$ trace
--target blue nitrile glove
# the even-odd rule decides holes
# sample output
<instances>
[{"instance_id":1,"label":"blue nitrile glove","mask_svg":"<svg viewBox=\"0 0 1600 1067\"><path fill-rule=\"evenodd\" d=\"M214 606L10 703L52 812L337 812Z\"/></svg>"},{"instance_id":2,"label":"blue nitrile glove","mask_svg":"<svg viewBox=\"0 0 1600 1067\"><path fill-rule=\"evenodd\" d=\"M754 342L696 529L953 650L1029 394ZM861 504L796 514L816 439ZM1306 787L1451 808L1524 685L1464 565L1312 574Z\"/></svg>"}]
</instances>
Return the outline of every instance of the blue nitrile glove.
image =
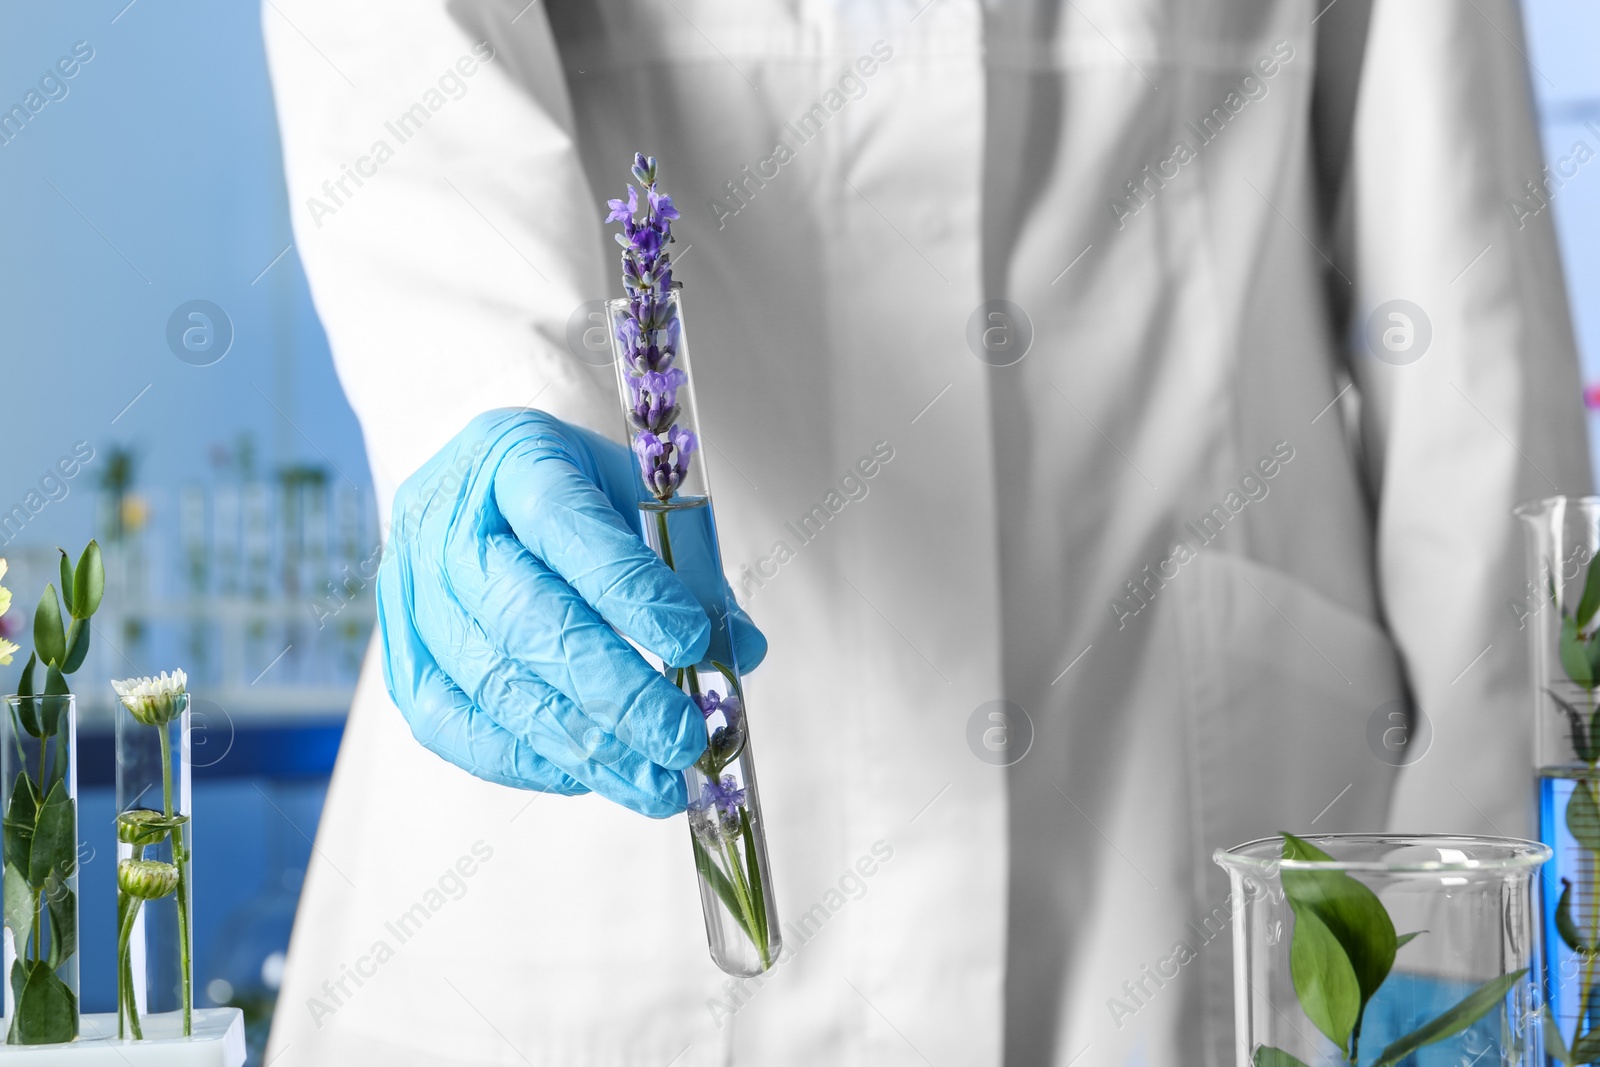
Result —
<instances>
[{"instance_id":1,"label":"blue nitrile glove","mask_svg":"<svg viewBox=\"0 0 1600 1067\"><path fill-rule=\"evenodd\" d=\"M696 664L705 655L714 626L683 580L663 564L637 533L641 482L628 449L541 412L509 408L480 415L399 488L395 498L390 535L378 577L377 596L388 690L423 746L480 778L511 786L569 795L592 791L648 816L664 817L685 809L686 791L682 775L707 745L703 716L693 702L631 647L618 630L674 667ZM752 669L766 653L766 640L728 596L728 626L742 670ZM727 587L705 550L675 553L677 568L696 588Z\"/></svg>"}]
</instances>

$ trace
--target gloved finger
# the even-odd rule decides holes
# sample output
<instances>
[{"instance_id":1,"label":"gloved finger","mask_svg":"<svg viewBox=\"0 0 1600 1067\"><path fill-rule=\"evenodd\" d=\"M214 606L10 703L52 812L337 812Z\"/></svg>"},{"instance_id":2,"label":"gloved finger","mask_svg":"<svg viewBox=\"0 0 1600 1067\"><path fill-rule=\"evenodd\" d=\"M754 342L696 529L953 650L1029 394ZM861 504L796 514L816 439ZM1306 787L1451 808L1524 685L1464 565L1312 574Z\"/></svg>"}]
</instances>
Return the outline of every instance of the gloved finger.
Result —
<instances>
[{"instance_id":1,"label":"gloved finger","mask_svg":"<svg viewBox=\"0 0 1600 1067\"><path fill-rule=\"evenodd\" d=\"M764 659L768 650L768 642L763 633L737 603L729 587L726 596L727 613L726 626L730 635L741 675L754 670Z\"/></svg>"},{"instance_id":2,"label":"gloved finger","mask_svg":"<svg viewBox=\"0 0 1600 1067\"><path fill-rule=\"evenodd\" d=\"M674 667L695 663L702 657L710 637L710 625L703 608L678 577L645 544L604 493L579 468L566 444L553 434L538 434L509 448L494 472L493 490L496 505L521 543L569 584L607 622Z\"/></svg>"},{"instance_id":3,"label":"gloved finger","mask_svg":"<svg viewBox=\"0 0 1600 1067\"><path fill-rule=\"evenodd\" d=\"M385 648L384 673L386 688L421 745L447 761L480 778L508 786L564 795L589 792L584 785L543 758L527 743L486 715L442 672L411 623L409 582L398 565L380 569L377 592L380 633Z\"/></svg>"},{"instance_id":4,"label":"gloved finger","mask_svg":"<svg viewBox=\"0 0 1600 1067\"><path fill-rule=\"evenodd\" d=\"M453 533L445 554L450 586L462 609L460 613L436 613L421 620L422 632L448 673L503 724L502 693L480 692L468 680L499 674L510 680L542 680L595 720L603 729L659 766L678 771L690 766L705 749L704 716L689 698L648 663L596 613L574 589L507 532L474 536Z\"/></svg>"}]
</instances>

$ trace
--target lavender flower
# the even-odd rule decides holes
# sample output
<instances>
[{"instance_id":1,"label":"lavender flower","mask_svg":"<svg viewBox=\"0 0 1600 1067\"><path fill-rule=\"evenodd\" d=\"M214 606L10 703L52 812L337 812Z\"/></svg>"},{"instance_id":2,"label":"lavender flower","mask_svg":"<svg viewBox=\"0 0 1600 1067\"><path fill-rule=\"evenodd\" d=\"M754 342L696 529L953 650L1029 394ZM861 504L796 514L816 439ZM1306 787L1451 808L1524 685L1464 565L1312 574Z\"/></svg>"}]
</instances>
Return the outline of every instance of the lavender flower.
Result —
<instances>
[{"instance_id":1,"label":"lavender flower","mask_svg":"<svg viewBox=\"0 0 1600 1067\"><path fill-rule=\"evenodd\" d=\"M703 797L706 805L717 808L727 814L736 814L738 808L746 802L746 790L738 787L736 779L731 775L724 775L720 781L708 780L703 790Z\"/></svg>"},{"instance_id":2,"label":"lavender flower","mask_svg":"<svg viewBox=\"0 0 1600 1067\"><path fill-rule=\"evenodd\" d=\"M634 446L646 487L656 499L664 503L674 495L688 473L689 457L699 445L695 433L678 428L677 390L687 385L687 374L673 366L681 336L681 323L669 295L675 285L667 246L673 241L670 224L681 216L669 196L657 189L657 160L636 153L631 170L645 194L641 202L639 188L629 184L627 199L609 199L606 222L621 222L623 231L615 236L622 250L623 281L628 301L628 312L615 328L630 378L631 406L629 414L636 431Z\"/></svg>"}]
</instances>

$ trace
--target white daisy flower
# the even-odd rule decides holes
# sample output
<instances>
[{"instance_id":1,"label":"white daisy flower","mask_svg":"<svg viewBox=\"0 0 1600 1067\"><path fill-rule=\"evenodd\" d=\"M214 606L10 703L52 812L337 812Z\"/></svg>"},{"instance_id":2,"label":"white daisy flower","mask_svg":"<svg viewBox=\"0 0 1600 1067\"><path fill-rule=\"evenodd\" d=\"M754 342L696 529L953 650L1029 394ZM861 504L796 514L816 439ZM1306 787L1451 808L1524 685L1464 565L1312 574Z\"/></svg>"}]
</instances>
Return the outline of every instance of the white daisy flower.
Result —
<instances>
[{"instance_id":1,"label":"white daisy flower","mask_svg":"<svg viewBox=\"0 0 1600 1067\"><path fill-rule=\"evenodd\" d=\"M110 682L121 701L141 724L158 726L167 724L177 715L182 704L179 698L186 693L187 674L180 669L171 673L163 672L157 677L142 677Z\"/></svg>"}]
</instances>

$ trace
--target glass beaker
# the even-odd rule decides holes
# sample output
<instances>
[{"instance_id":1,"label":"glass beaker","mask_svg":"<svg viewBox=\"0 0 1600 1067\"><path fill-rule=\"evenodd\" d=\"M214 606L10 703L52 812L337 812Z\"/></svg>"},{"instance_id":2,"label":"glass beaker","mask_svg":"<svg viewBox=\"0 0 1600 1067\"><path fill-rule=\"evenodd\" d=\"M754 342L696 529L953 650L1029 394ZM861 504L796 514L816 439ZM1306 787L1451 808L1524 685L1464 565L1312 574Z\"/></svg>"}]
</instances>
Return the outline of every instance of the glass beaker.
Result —
<instances>
[{"instance_id":1,"label":"glass beaker","mask_svg":"<svg viewBox=\"0 0 1600 1067\"><path fill-rule=\"evenodd\" d=\"M1541 938L1533 891L1535 875L1551 853L1542 844L1514 839L1436 835L1329 834L1302 838L1277 837L1216 851L1214 859L1230 874L1233 924L1236 1064L1240 1067L1456 1067L1461 1064L1544 1067L1538 973Z\"/></svg>"}]
</instances>

